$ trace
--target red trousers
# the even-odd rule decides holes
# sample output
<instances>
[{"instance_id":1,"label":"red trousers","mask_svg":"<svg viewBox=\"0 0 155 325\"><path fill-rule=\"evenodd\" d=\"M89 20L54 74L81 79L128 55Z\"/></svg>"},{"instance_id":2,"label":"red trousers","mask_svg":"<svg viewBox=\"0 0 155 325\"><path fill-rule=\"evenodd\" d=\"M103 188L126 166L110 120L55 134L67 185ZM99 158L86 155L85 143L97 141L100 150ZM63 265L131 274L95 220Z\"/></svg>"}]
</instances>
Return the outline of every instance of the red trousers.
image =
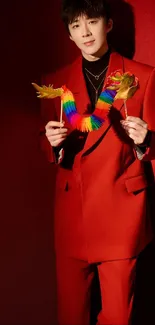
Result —
<instances>
[{"instance_id":1,"label":"red trousers","mask_svg":"<svg viewBox=\"0 0 155 325\"><path fill-rule=\"evenodd\" d=\"M57 275L58 297L58 325L90 325L90 312L91 290L91 286L94 275L94 271L93 264L76 259L61 257L57 257ZM109 261L96 264L98 272L100 287L102 308L98 316L98 325L126 325L130 324L130 320L134 291L134 286L136 270L136 258L121 260Z\"/></svg>"}]
</instances>

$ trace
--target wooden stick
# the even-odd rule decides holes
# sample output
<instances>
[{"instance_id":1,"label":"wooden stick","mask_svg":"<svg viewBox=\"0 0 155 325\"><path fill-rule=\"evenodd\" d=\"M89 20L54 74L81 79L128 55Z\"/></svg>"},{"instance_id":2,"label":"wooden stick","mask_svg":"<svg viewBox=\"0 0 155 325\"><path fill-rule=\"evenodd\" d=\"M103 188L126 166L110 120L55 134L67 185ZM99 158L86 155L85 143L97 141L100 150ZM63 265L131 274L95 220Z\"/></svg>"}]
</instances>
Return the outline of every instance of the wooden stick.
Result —
<instances>
[{"instance_id":1,"label":"wooden stick","mask_svg":"<svg viewBox=\"0 0 155 325\"><path fill-rule=\"evenodd\" d=\"M128 114L127 105L126 104L126 100L124 100L125 113L125 117L127 118Z\"/></svg>"},{"instance_id":2,"label":"wooden stick","mask_svg":"<svg viewBox=\"0 0 155 325\"><path fill-rule=\"evenodd\" d=\"M61 99L61 105L60 118L60 123L64 122L63 121L62 119L63 113L63 103Z\"/></svg>"}]
</instances>

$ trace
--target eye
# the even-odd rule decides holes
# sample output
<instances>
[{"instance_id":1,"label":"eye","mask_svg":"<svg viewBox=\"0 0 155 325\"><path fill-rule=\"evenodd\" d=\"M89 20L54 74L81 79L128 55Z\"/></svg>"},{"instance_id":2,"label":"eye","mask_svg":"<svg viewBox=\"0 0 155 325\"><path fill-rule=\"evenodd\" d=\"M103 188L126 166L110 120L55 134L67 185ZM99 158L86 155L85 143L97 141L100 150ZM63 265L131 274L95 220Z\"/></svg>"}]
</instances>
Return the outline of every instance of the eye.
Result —
<instances>
[{"instance_id":1,"label":"eye","mask_svg":"<svg viewBox=\"0 0 155 325\"><path fill-rule=\"evenodd\" d=\"M73 24L72 29L75 29L79 27L79 25L77 24L75 25L74 26Z\"/></svg>"},{"instance_id":2,"label":"eye","mask_svg":"<svg viewBox=\"0 0 155 325\"><path fill-rule=\"evenodd\" d=\"M99 21L97 20L92 20L88 22L91 24L95 24Z\"/></svg>"}]
</instances>

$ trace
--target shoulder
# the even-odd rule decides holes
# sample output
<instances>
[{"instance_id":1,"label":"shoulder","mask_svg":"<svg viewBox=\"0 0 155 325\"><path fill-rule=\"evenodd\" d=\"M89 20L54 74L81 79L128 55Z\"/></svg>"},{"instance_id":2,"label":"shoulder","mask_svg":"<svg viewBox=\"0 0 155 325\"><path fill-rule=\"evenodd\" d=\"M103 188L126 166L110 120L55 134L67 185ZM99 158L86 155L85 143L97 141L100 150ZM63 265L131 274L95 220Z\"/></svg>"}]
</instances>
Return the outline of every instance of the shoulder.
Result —
<instances>
[{"instance_id":1,"label":"shoulder","mask_svg":"<svg viewBox=\"0 0 155 325\"><path fill-rule=\"evenodd\" d=\"M131 60L126 58L124 58L124 62L125 70L128 70L126 69L133 71L133 72L139 79L147 81L154 70L155 69L154 67L147 64L142 63L135 60Z\"/></svg>"},{"instance_id":2,"label":"shoulder","mask_svg":"<svg viewBox=\"0 0 155 325\"><path fill-rule=\"evenodd\" d=\"M155 69L154 67L147 64L142 63L137 61L133 59L129 59L125 57L122 56L116 52L114 52L113 54L112 52L113 58L113 60L117 60L121 58L122 59L123 67L124 72L130 72L136 76L138 78L142 88L146 89L145 88L151 76L151 79L155 77Z\"/></svg>"},{"instance_id":3,"label":"shoulder","mask_svg":"<svg viewBox=\"0 0 155 325\"><path fill-rule=\"evenodd\" d=\"M77 68L78 66L81 62L81 57L78 57L76 60L69 64L51 73L43 75L42 78L42 84L48 85L49 84L53 85L55 87L53 88L61 87L64 83L65 85L67 81Z\"/></svg>"},{"instance_id":4,"label":"shoulder","mask_svg":"<svg viewBox=\"0 0 155 325\"><path fill-rule=\"evenodd\" d=\"M134 75L138 78L141 89L142 91L143 89L145 93L145 90L150 81L151 80L155 80L155 68L147 64L141 63L134 60L124 59L124 61L126 65L127 66L129 71L133 72Z\"/></svg>"},{"instance_id":5,"label":"shoulder","mask_svg":"<svg viewBox=\"0 0 155 325\"><path fill-rule=\"evenodd\" d=\"M153 72L151 71L155 68L154 67L147 64L142 63L135 60L131 60L126 58L124 58L124 62L128 65L134 67L132 68L138 69L144 72L144 73L148 73Z\"/></svg>"},{"instance_id":6,"label":"shoulder","mask_svg":"<svg viewBox=\"0 0 155 325\"><path fill-rule=\"evenodd\" d=\"M120 55L119 53L115 52L112 53L113 59L113 60L117 60L118 58L122 58L123 63L124 67L124 70L127 71L129 69L133 70L134 73L134 69L136 71L138 71L145 74L150 74L154 69L154 67L144 63L139 62L133 59L129 59L125 57Z\"/></svg>"}]
</instances>

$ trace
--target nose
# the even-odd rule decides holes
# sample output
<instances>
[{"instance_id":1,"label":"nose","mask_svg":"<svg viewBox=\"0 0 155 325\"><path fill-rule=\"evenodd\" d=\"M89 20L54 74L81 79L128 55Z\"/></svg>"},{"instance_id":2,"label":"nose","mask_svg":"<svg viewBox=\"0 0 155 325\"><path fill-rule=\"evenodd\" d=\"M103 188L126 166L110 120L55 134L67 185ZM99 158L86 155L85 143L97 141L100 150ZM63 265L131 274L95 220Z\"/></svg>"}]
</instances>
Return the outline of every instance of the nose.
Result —
<instances>
[{"instance_id":1,"label":"nose","mask_svg":"<svg viewBox=\"0 0 155 325\"><path fill-rule=\"evenodd\" d=\"M85 22L82 27L82 37L84 38L92 35L91 31L90 31L88 26Z\"/></svg>"}]
</instances>

